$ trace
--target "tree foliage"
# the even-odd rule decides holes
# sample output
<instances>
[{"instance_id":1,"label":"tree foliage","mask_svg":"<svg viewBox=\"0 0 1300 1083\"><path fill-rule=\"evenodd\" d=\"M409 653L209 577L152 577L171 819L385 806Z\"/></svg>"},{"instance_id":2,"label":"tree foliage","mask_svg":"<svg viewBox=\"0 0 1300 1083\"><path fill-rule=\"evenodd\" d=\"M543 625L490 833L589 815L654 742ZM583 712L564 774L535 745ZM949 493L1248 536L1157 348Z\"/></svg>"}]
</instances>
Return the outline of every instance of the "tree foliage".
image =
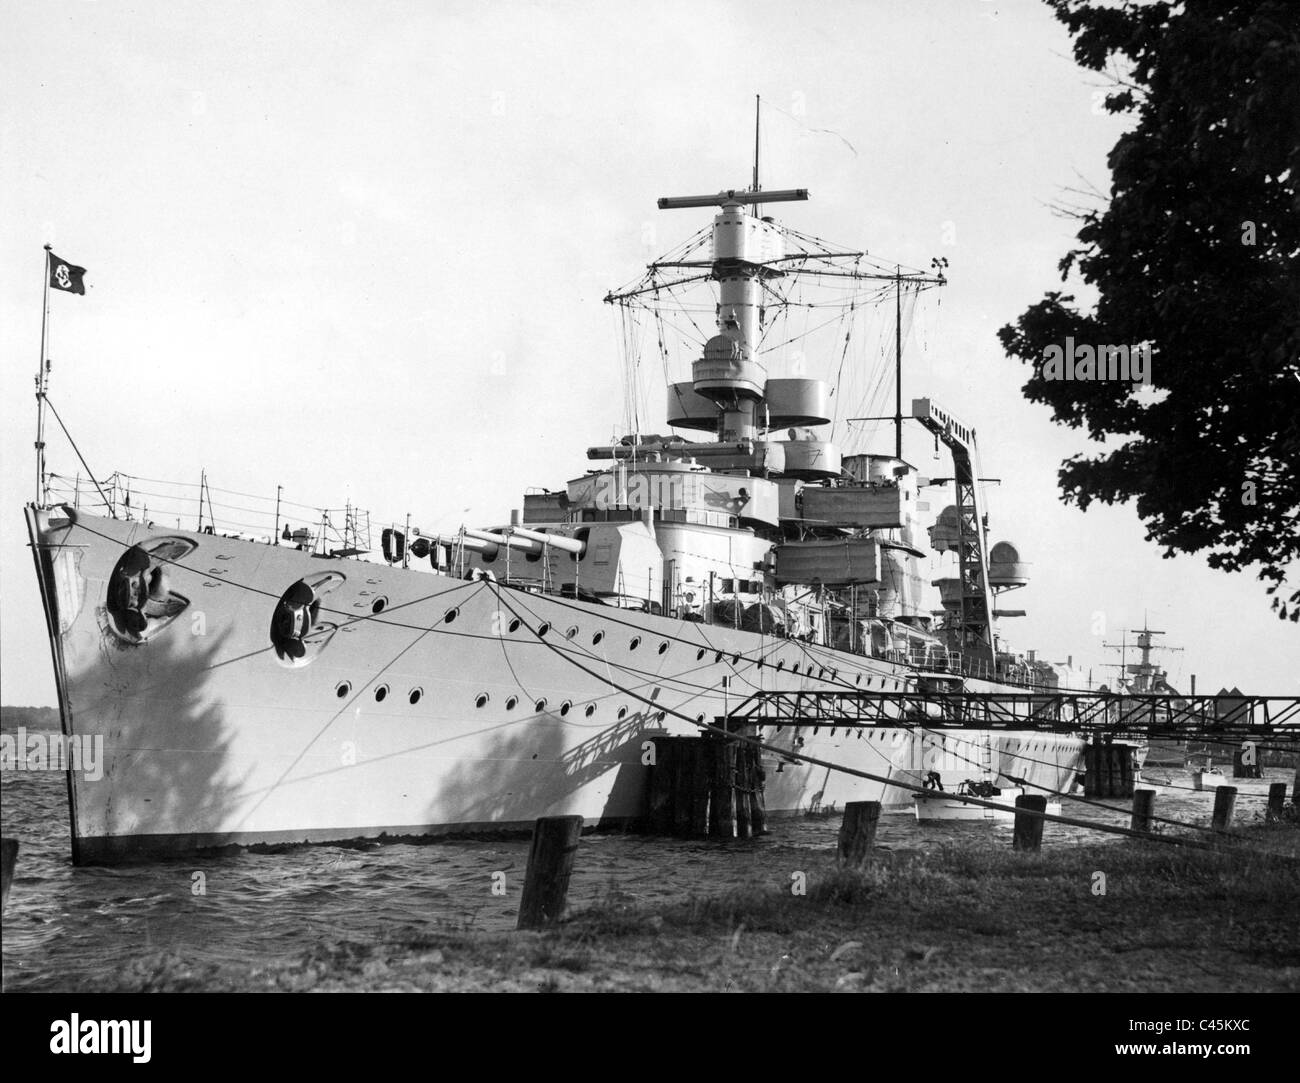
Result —
<instances>
[{"instance_id":1,"label":"tree foliage","mask_svg":"<svg viewBox=\"0 0 1300 1083\"><path fill-rule=\"evenodd\" d=\"M1151 540L1173 553L1206 551L1209 565L1230 571L1257 566L1279 616L1300 619L1300 591L1286 581L1300 555L1300 49L1300 6L1289 0L1203 0L1103 7L1087 0L1046 0L1071 33L1077 63L1112 78L1105 108L1132 115L1135 122L1110 151L1111 192L1104 210L1079 211L1078 245L1060 263L1063 282L1075 273L1098 292L1093 312L1080 311L1072 295L1052 291L998 333L1005 351L1035 367L1023 390L1028 399L1051 406L1054 421L1085 430L1106 449L1090 457L1075 455L1062 464L1058 481L1067 502L1134 502ZM1089 345L1151 345L1151 388L1139 393L1129 382L1061 380L1044 371L1045 351L1069 337Z\"/></svg>"}]
</instances>

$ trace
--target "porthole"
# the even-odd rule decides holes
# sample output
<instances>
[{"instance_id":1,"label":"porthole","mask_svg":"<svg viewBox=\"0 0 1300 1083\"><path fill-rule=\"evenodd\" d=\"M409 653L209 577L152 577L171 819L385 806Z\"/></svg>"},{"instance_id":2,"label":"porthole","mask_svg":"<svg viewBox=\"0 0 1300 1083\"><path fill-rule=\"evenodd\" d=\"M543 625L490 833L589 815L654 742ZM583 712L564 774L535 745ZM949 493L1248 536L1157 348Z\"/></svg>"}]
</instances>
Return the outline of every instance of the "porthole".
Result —
<instances>
[{"instance_id":1,"label":"porthole","mask_svg":"<svg viewBox=\"0 0 1300 1083\"><path fill-rule=\"evenodd\" d=\"M444 615L444 623L450 624L454 622L459 614L458 608L450 608Z\"/></svg>"},{"instance_id":2,"label":"porthole","mask_svg":"<svg viewBox=\"0 0 1300 1083\"><path fill-rule=\"evenodd\" d=\"M604 631L597 631L592 638L592 645L599 645L603 641L604 635Z\"/></svg>"},{"instance_id":3,"label":"porthole","mask_svg":"<svg viewBox=\"0 0 1300 1083\"><path fill-rule=\"evenodd\" d=\"M738 654L733 654L731 661L732 666L739 666L741 662L741 656Z\"/></svg>"},{"instance_id":4,"label":"porthole","mask_svg":"<svg viewBox=\"0 0 1300 1083\"><path fill-rule=\"evenodd\" d=\"M562 717L567 716L571 709L572 705L571 701L565 700L561 705L559 709L559 713Z\"/></svg>"},{"instance_id":5,"label":"porthole","mask_svg":"<svg viewBox=\"0 0 1300 1083\"><path fill-rule=\"evenodd\" d=\"M521 626L521 622L519 618L513 618L508 625L508 632L513 633L518 631Z\"/></svg>"},{"instance_id":6,"label":"porthole","mask_svg":"<svg viewBox=\"0 0 1300 1083\"><path fill-rule=\"evenodd\" d=\"M374 697L377 702L382 702L387 698L389 691L389 686L384 684L377 687L374 691Z\"/></svg>"},{"instance_id":7,"label":"porthole","mask_svg":"<svg viewBox=\"0 0 1300 1083\"><path fill-rule=\"evenodd\" d=\"M669 647L669 643L665 641L661 642L658 648L658 654L663 655L668 651Z\"/></svg>"},{"instance_id":8,"label":"porthole","mask_svg":"<svg viewBox=\"0 0 1300 1083\"><path fill-rule=\"evenodd\" d=\"M544 711L547 705L547 700L544 698L539 698L535 703L535 712L540 713Z\"/></svg>"},{"instance_id":9,"label":"porthole","mask_svg":"<svg viewBox=\"0 0 1300 1083\"><path fill-rule=\"evenodd\" d=\"M384 611L387 605L387 601L386 597L381 596L376 598L372 604L372 613L378 614Z\"/></svg>"},{"instance_id":10,"label":"porthole","mask_svg":"<svg viewBox=\"0 0 1300 1083\"><path fill-rule=\"evenodd\" d=\"M507 711L513 710L518 704L518 697L512 695L506 699L504 706Z\"/></svg>"},{"instance_id":11,"label":"porthole","mask_svg":"<svg viewBox=\"0 0 1300 1083\"><path fill-rule=\"evenodd\" d=\"M666 711L660 711L656 716L656 721L659 723L663 723L666 719Z\"/></svg>"},{"instance_id":12,"label":"porthole","mask_svg":"<svg viewBox=\"0 0 1300 1083\"><path fill-rule=\"evenodd\" d=\"M620 707L617 713L617 718L620 720L624 719L627 715L628 711L627 707Z\"/></svg>"},{"instance_id":13,"label":"porthole","mask_svg":"<svg viewBox=\"0 0 1300 1083\"><path fill-rule=\"evenodd\" d=\"M777 661L776 665L776 669L779 671L783 670L786 664L784 659L782 659Z\"/></svg>"},{"instance_id":14,"label":"porthole","mask_svg":"<svg viewBox=\"0 0 1300 1083\"><path fill-rule=\"evenodd\" d=\"M705 714L701 712L696 716L696 720L697 724L703 724L705 720Z\"/></svg>"},{"instance_id":15,"label":"porthole","mask_svg":"<svg viewBox=\"0 0 1300 1083\"><path fill-rule=\"evenodd\" d=\"M409 694L408 698L411 705L415 705L419 703L420 699L422 698L423 692L421 688L414 688Z\"/></svg>"},{"instance_id":16,"label":"porthole","mask_svg":"<svg viewBox=\"0 0 1300 1083\"><path fill-rule=\"evenodd\" d=\"M589 704L585 709L584 713L586 717L590 718L595 714L596 710L596 704Z\"/></svg>"},{"instance_id":17,"label":"porthole","mask_svg":"<svg viewBox=\"0 0 1300 1083\"><path fill-rule=\"evenodd\" d=\"M791 674L799 674L799 663L794 663L791 667Z\"/></svg>"},{"instance_id":18,"label":"porthole","mask_svg":"<svg viewBox=\"0 0 1300 1083\"><path fill-rule=\"evenodd\" d=\"M551 627L549 622L543 622L537 627L536 634L540 637L545 637L549 632Z\"/></svg>"},{"instance_id":19,"label":"porthole","mask_svg":"<svg viewBox=\"0 0 1300 1083\"><path fill-rule=\"evenodd\" d=\"M641 642L641 638L638 636L634 636L629 643L629 650L636 650L639 646Z\"/></svg>"},{"instance_id":20,"label":"porthole","mask_svg":"<svg viewBox=\"0 0 1300 1083\"><path fill-rule=\"evenodd\" d=\"M855 678L855 685L860 686L862 682L862 674L858 673Z\"/></svg>"},{"instance_id":21,"label":"porthole","mask_svg":"<svg viewBox=\"0 0 1300 1083\"><path fill-rule=\"evenodd\" d=\"M578 627L575 625L568 628L565 633L565 639L571 640L575 638L579 631Z\"/></svg>"},{"instance_id":22,"label":"porthole","mask_svg":"<svg viewBox=\"0 0 1300 1083\"><path fill-rule=\"evenodd\" d=\"M475 706L480 709L486 706L489 701L490 696L486 693L480 693L475 700Z\"/></svg>"},{"instance_id":23,"label":"porthole","mask_svg":"<svg viewBox=\"0 0 1300 1083\"><path fill-rule=\"evenodd\" d=\"M338 698L344 698L350 693L351 689L350 681L340 681L336 687L336 694Z\"/></svg>"},{"instance_id":24,"label":"porthole","mask_svg":"<svg viewBox=\"0 0 1300 1083\"><path fill-rule=\"evenodd\" d=\"M722 662L724 657L723 653L719 651L720 652L716 652L714 661L716 665L717 664Z\"/></svg>"},{"instance_id":25,"label":"porthole","mask_svg":"<svg viewBox=\"0 0 1300 1083\"><path fill-rule=\"evenodd\" d=\"M697 652L696 657L697 661L701 661L705 656L706 652L704 648L700 648Z\"/></svg>"}]
</instances>

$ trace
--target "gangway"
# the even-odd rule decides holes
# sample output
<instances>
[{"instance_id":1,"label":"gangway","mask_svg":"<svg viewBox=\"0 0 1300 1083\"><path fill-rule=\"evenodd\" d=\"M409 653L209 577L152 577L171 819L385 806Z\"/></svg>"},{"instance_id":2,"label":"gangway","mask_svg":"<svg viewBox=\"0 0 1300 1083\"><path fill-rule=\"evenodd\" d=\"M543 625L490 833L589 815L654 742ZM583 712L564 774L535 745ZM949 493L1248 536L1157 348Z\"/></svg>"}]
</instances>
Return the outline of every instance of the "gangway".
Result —
<instances>
[{"instance_id":1,"label":"gangway","mask_svg":"<svg viewBox=\"0 0 1300 1083\"><path fill-rule=\"evenodd\" d=\"M1020 730L1078 734L1100 737L1194 738L1247 738L1267 741L1270 745L1300 749L1300 696L1233 695L1227 711L1222 698L1214 695L1134 694L1092 691L1027 692L907 691L879 692L847 689L826 691L761 691L751 694L723 716L730 731L752 726L901 727L906 728Z\"/></svg>"}]
</instances>

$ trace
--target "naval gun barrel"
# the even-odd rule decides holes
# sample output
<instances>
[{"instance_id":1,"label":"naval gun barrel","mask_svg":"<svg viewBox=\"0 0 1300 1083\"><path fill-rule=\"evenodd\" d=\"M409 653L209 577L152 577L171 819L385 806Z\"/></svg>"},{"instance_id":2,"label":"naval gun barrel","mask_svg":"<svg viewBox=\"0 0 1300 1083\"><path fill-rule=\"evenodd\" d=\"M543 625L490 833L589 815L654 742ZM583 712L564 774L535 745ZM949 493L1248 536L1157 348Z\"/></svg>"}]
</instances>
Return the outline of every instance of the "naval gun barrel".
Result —
<instances>
[{"instance_id":1,"label":"naval gun barrel","mask_svg":"<svg viewBox=\"0 0 1300 1083\"><path fill-rule=\"evenodd\" d=\"M465 528L463 532L467 541L483 542L483 548L472 546L479 551L485 551L493 546L509 548L530 555L541 555L548 546L566 552L579 555L585 550L585 542L564 536L544 533L520 527L510 527L501 533Z\"/></svg>"}]
</instances>

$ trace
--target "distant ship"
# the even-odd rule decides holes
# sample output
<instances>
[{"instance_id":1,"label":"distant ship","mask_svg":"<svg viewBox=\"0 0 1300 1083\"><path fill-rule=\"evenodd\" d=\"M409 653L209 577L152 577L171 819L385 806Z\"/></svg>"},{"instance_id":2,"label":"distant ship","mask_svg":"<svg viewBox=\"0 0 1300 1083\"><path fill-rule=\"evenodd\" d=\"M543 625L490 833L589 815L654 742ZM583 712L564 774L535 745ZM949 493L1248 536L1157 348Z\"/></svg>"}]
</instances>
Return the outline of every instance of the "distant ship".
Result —
<instances>
[{"instance_id":1,"label":"distant ship","mask_svg":"<svg viewBox=\"0 0 1300 1083\"><path fill-rule=\"evenodd\" d=\"M558 489L524 494L521 510L496 523L435 536L393 524L376 554L357 531L332 547L325 531L276 525L264 539L144 521L116 498L102 514L44 497L25 512L48 626L64 733L103 740L102 779L69 773L73 861L100 863L229 844L317 841L524 829L541 815L580 814L587 825L635 825L647 815L647 748L656 736L696 734L756 690L1049 692L1062 682L1061 668L1006 650L998 638L996 597L1027 582L1028 569L1011 543L988 544L974 428L928 397L901 408L902 297L944 282L941 263L924 275L783 228L762 208L807 199L806 190L760 190L756 171L750 188L660 201L660 208L711 210L712 223L608 300L626 318L653 318L656 363L687 357L689 379L667 379L667 436L643 433L633 409L625 435L586 453L595 466ZM937 730L887 707L876 725L764 726L756 733L776 749L763 757L769 815L864 799L910 810L912 791L807 764L814 757L902 782L955 788L969 780L1068 791L1082 762L1083 738L1044 732ZM883 304L896 317L895 452L844 454L832 435L846 424L852 384L888 387L890 369L845 369L843 352L791 353L810 312L849 318ZM915 421L951 454L953 503L924 531L921 477L903 455L903 421ZM952 569L930 584L922 575L927 543Z\"/></svg>"}]
</instances>

